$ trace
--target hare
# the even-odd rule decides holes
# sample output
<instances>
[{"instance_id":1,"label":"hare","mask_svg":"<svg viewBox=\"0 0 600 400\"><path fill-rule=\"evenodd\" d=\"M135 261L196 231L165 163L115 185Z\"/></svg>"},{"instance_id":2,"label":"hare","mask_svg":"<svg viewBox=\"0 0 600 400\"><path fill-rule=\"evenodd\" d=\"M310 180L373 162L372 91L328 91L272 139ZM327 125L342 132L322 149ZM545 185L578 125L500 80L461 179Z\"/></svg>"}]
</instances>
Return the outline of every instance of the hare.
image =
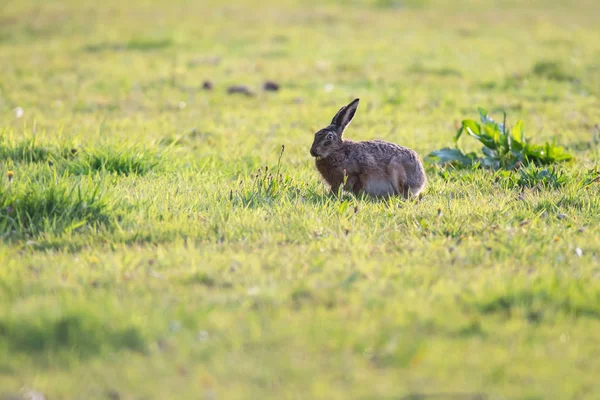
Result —
<instances>
[{"instance_id":1,"label":"hare","mask_svg":"<svg viewBox=\"0 0 600 400\"><path fill-rule=\"evenodd\" d=\"M357 98L339 110L332 120L330 125L316 132L310 152L311 156L316 157L316 167L326 182L330 185L332 192L336 193L341 186L357 195L363 193L375 197L401 196L405 198L418 196L426 185L427 179L422 163L417 153L411 149L381 140L357 141L343 139L343 133L352 120L358 107L359 99Z\"/></svg>"}]
</instances>

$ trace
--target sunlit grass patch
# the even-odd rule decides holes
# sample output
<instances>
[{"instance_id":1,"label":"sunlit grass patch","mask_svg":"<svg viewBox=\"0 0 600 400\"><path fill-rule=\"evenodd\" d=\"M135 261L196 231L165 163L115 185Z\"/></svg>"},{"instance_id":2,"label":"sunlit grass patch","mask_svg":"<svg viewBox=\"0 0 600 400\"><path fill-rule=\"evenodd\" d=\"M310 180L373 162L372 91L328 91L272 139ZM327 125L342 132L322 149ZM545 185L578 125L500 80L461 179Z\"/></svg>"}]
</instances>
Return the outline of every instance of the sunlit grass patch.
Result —
<instances>
[{"instance_id":1,"label":"sunlit grass patch","mask_svg":"<svg viewBox=\"0 0 600 400\"><path fill-rule=\"evenodd\" d=\"M164 148L159 152L146 148L125 144L107 145L92 147L60 144L40 141L35 138L17 140L12 138L6 139L0 138L0 160L12 165L19 164L46 163L61 173L66 172L75 175L86 175L100 172L124 175L144 175L154 170L158 170L170 147Z\"/></svg>"},{"instance_id":2,"label":"sunlit grass patch","mask_svg":"<svg viewBox=\"0 0 600 400\"><path fill-rule=\"evenodd\" d=\"M600 320L597 316L600 236L600 185L598 180L599 50L596 2L590 0L478 1L380 0L259 2L247 0L230 2L110 1L102 8L87 2L10 1L0 14L0 259L0 392L13 394L26 385L50 399L90 398L161 399L306 397L327 399L435 397L435 393L518 399L595 398L600 389L597 376ZM344 135L353 140L384 139L413 149L423 158L435 149L452 146L462 119L471 116L479 128L466 124L479 139L459 139L465 165L427 164L428 185L419 200L375 200L346 193L330 193L308 151L316 130L328 123L341 103L360 97L360 116ZM528 150L546 159L533 163L515 121L525 121ZM498 128L479 120L477 105L486 105ZM559 164L554 138L574 159ZM232 85L254 91L253 97L227 93ZM279 91L265 91L265 82L277 83Z\"/></svg>"},{"instance_id":3,"label":"sunlit grass patch","mask_svg":"<svg viewBox=\"0 0 600 400\"><path fill-rule=\"evenodd\" d=\"M148 149L100 147L84 152L75 160L68 165L67 170L72 173L78 175L84 175L99 172L115 173L121 175L144 175L156 169L160 166L163 157Z\"/></svg>"}]
</instances>

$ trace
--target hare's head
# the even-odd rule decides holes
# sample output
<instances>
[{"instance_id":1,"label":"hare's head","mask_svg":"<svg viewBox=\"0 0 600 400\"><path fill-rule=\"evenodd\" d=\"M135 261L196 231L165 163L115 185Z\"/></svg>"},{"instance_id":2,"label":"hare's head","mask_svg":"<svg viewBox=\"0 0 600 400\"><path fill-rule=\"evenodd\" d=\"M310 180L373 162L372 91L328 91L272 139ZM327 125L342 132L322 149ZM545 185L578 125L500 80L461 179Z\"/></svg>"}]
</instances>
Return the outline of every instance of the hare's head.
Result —
<instances>
[{"instance_id":1,"label":"hare's head","mask_svg":"<svg viewBox=\"0 0 600 400\"><path fill-rule=\"evenodd\" d=\"M339 110L332 120L330 125L316 132L310 151L311 156L318 158L324 158L342 147L344 130L351 122L356 112L360 100L357 98L350 103Z\"/></svg>"}]
</instances>

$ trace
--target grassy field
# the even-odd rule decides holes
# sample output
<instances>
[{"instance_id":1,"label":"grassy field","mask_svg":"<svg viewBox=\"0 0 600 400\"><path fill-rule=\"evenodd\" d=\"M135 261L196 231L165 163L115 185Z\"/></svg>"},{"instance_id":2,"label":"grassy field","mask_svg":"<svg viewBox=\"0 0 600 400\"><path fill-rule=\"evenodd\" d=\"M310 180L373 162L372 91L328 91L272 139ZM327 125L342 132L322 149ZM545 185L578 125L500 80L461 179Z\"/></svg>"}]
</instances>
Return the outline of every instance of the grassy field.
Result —
<instances>
[{"instance_id":1,"label":"grassy field","mask_svg":"<svg viewBox=\"0 0 600 400\"><path fill-rule=\"evenodd\" d=\"M81 1L3 0L0 11L0 400L34 389L49 399L600 399L600 184L594 182L600 162L600 145L593 126L600 123L600 6L597 1L428 0L276 1ZM315 130L327 125L336 111L354 97L361 97L360 109L345 136L358 140L380 138L413 148L424 158L435 149L451 146L460 120L477 117L477 107L486 107L496 119L506 110L509 124L522 119L529 138L540 143L555 140L576 158L555 168L566 178L560 187L513 184L519 173L445 169L427 163L429 183L420 201L374 201L349 195L331 196L319 177L309 152ZM255 95L227 94L228 85L247 85ZM265 92L261 86L268 79L282 85L279 92ZM460 146L479 152L472 140L464 139ZM202 90L205 79L213 83L213 90Z\"/></svg>"}]
</instances>

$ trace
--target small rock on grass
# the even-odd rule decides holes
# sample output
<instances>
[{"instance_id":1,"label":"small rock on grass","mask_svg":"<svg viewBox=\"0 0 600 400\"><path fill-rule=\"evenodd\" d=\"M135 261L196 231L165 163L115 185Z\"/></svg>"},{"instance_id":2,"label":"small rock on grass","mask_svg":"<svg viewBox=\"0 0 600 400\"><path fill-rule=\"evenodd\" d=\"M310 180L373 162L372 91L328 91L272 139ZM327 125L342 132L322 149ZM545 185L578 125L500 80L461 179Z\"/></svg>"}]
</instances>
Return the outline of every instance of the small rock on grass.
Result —
<instances>
[{"instance_id":1,"label":"small rock on grass","mask_svg":"<svg viewBox=\"0 0 600 400\"><path fill-rule=\"evenodd\" d=\"M205 90L212 90L213 88L213 83L211 81L207 80L205 80L202 85L202 89Z\"/></svg>"}]
</instances>

